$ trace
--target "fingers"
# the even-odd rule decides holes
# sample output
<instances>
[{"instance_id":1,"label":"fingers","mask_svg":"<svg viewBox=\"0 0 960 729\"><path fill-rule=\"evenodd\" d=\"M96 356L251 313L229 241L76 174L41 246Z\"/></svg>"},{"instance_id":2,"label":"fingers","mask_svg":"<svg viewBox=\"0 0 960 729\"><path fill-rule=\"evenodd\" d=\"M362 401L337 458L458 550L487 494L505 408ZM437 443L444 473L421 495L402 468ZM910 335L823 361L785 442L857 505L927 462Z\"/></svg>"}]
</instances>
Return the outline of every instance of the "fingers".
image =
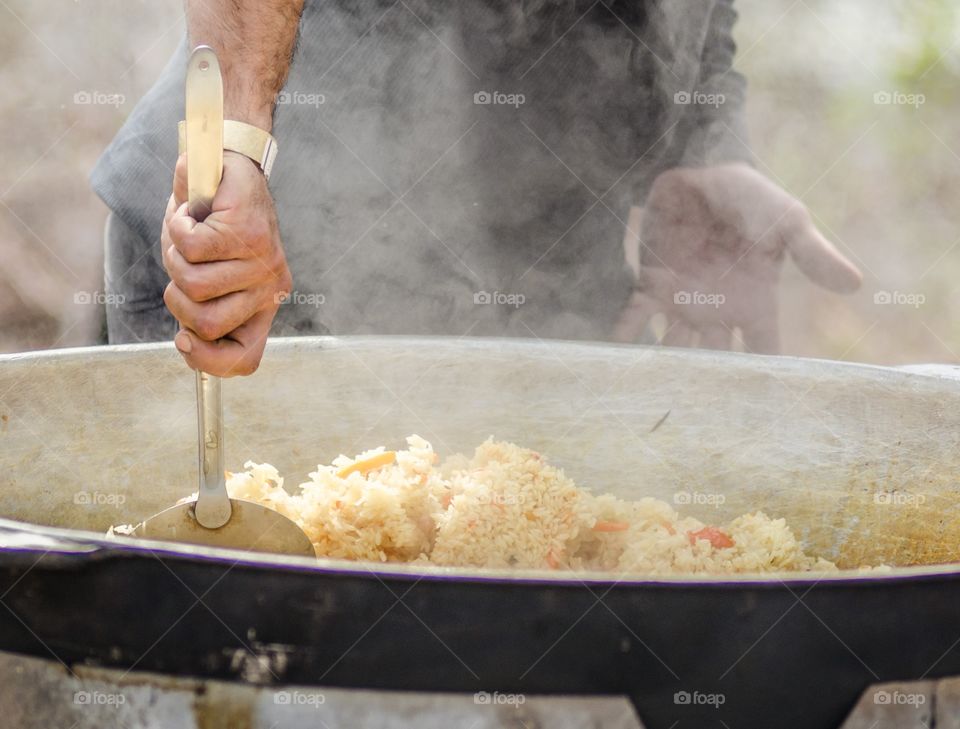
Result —
<instances>
[{"instance_id":1,"label":"fingers","mask_svg":"<svg viewBox=\"0 0 960 729\"><path fill-rule=\"evenodd\" d=\"M162 236L162 243L165 249L173 245L186 261L192 264L252 257L246 254L251 247L228 233L215 229L207 223L198 224L187 212L186 206L182 206L171 217Z\"/></svg>"},{"instance_id":2,"label":"fingers","mask_svg":"<svg viewBox=\"0 0 960 729\"><path fill-rule=\"evenodd\" d=\"M269 222L261 217L253 218L241 225L229 225L218 219L215 213L199 224L187 213L187 207L183 205L173 212L167 221L163 234L168 235L169 239L163 239L165 248L173 244L188 263L198 263L236 259L259 259L268 269L276 263L270 259L275 247Z\"/></svg>"},{"instance_id":3,"label":"fingers","mask_svg":"<svg viewBox=\"0 0 960 729\"><path fill-rule=\"evenodd\" d=\"M246 376L256 371L262 358L273 315L272 311L263 311L230 333L228 337L212 341L206 341L189 329L181 329L175 339L175 344L189 366L219 377Z\"/></svg>"},{"instance_id":4,"label":"fingers","mask_svg":"<svg viewBox=\"0 0 960 729\"><path fill-rule=\"evenodd\" d=\"M813 281L830 290L840 293L849 293L858 289L862 281L862 275L858 268L818 231L807 212L798 206L786 216L781 231L785 244L797 266Z\"/></svg>"},{"instance_id":5,"label":"fingers","mask_svg":"<svg viewBox=\"0 0 960 729\"><path fill-rule=\"evenodd\" d=\"M202 339L211 342L229 334L260 312L279 305L263 295L264 292L258 289L249 289L229 294L204 302L197 302L190 299L175 283L171 282L164 291L164 300L168 309L182 326L191 330Z\"/></svg>"},{"instance_id":6,"label":"fingers","mask_svg":"<svg viewBox=\"0 0 960 729\"><path fill-rule=\"evenodd\" d=\"M193 302L204 302L255 286L264 278L261 262L253 260L237 260L191 263L186 260L173 244L168 244L163 251L163 260L164 266L174 284Z\"/></svg>"},{"instance_id":7,"label":"fingers","mask_svg":"<svg viewBox=\"0 0 960 729\"><path fill-rule=\"evenodd\" d=\"M658 312L659 306L655 299L640 291L634 291L627 306L622 311L613 331L612 336L613 341L624 343L634 343L642 336L651 317Z\"/></svg>"}]
</instances>

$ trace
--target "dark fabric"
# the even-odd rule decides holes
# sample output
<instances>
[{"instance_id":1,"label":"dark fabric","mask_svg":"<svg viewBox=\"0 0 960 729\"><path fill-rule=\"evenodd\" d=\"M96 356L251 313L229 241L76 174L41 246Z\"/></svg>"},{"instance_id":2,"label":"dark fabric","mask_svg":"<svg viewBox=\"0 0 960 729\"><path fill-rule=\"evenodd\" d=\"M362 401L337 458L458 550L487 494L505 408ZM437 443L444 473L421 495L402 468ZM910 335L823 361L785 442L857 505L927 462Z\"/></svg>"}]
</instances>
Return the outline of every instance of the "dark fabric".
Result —
<instances>
[{"instance_id":1,"label":"dark fabric","mask_svg":"<svg viewBox=\"0 0 960 729\"><path fill-rule=\"evenodd\" d=\"M106 316L109 341L113 343L131 343L170 340L177 331L174 319L166 309L162 297L168 278L165 271L155 258L160 243L142 237L114 212L107 220L105 240L105 290L111 303L106 306Z\"/></svg>"},{"instance_id":2,"label":"dark fabric","mask_svg":"<svg viewBox=\"0 0 960 729\"><path fill-rule=\"evenodd\" d=\"M290 304L282 306L273 332L472 334L604 339L629 293L630 277L623 263L622 241L629 205L641 203L654 177L668 167L748 159L742 120L743 78L731 70L733 0L589 3L578 0L491 0L379 2L307 0L291 73L274 115L279 154L271 183L296 292ZM176 156L176 122L182 115L184 44L148 96L144 97L92 173L94 188L139 239L137 253L117 251L111 275L143 290L138 306L163 316L157 241ZM111 326L112 342L128 336Z\"/></svg>"}]
</instances>

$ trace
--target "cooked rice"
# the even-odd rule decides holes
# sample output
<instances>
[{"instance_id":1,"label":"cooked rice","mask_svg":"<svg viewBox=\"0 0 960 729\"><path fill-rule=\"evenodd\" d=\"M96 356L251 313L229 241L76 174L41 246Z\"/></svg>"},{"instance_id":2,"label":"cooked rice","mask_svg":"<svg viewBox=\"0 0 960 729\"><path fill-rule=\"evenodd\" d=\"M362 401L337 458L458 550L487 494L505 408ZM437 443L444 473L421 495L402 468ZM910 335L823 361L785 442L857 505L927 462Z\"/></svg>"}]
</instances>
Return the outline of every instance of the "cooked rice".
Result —
<instances>
[{"instance_id":1,"label":"cooked rice","mask_svg":"<svg viewBox=\"0 0 960 729\"><path fill-rule=\"evenodd\" d=\"M311 538L318 556L382 562L425 562L444 566L544 568L614 571L649 575L746 573L837 569L831 562L808 556L783 519L771 519L761 512L744 515L721 527L709 526L691 517L682 517L667 503L647 497L631 503L608 494L598 496L576 486L561 470L548 464L538 452L490 439L479 446L471 458L457 454L441 464L430 443L415 434L407 439L408 448L397 452L394 460L364 473L364 462L379 456L375 463L390 461L391 455L381 448L362 453L353 459L340 455L331 465L320 465L295 495L288 494L275 467L247 461L244 472L228 475L227 487L231 497L251 500L273 508L295 520Z\"/></svg>"}]
</instances>

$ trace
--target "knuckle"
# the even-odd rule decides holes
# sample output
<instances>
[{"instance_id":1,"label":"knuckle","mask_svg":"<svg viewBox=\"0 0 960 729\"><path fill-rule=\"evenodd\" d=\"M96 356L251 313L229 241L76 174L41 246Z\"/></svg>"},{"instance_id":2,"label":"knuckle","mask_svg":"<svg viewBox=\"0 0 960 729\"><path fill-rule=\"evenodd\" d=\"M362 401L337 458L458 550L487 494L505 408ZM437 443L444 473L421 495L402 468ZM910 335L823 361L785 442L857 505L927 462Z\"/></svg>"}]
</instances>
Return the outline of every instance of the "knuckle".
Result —
<instances>
[{"instance_id":1,"label":"knuckle","mask_svg":"<svg viewBox=\"0 0 960 729\"><path fill-rule=\"evenodd\" d=\"M212 289L210 282L200 275L189 271L181 273L177 280L178 286L185 295L193 301L198 302L204 301L211 297Z\"/></svg>"},{"instance_id":2,"label":"knuckle","mask_svg":"<svg viewBox=\"0 0 960 729\"><path fill-rule=\"evenodd\" d=\"M176 297L174 289L176 288L176 284L171 281L165 288L163 294L163 299L166 306L172 313L176 305Z\"/></svg>"},{"instance_id":3,"label":"knuckle","mask_svg":"<svg viewBox=\"0 0 960 729\"><path fill-rule=\"evenodd\" d=\"M223 334L222 325L218 319L209 308L204 306L197 313L193 318L192 327L194 331L199 337L205 341L216 341Z\"/></svg>"},{"instance_id":4,"label":"knuckle","mask_svg":"<svg viewBox=\"0 0 960 729\"><path fill-rule=\"evenodd\" d=\"M174 244L182 257L190 264L195 264L203 262L203 257L199 246L193 241L182 238Z\"/></svg>"},{"instance_id":5,"label":"knuckle","mask_svg":"<svg viewBox=\"0 0 960 729\"><path fill-rule=\"evenodd\" d=\"M170 248L172 244L163 238L161 240L161 261L165 270L172 279L173 277L174 264L170 253Z\"/></svg>"},{"instance_id":6,"label":"knuckle","mask_svg":"<svg viewBox=\"0 0 960 729\"><path fill-rule=\"evenodd\" d=\"M171 242L180 250L187 239L188 232L184 225L184 221L180 216L174 215L165 226L165 230Z\"/></svg>"}]
</instances>

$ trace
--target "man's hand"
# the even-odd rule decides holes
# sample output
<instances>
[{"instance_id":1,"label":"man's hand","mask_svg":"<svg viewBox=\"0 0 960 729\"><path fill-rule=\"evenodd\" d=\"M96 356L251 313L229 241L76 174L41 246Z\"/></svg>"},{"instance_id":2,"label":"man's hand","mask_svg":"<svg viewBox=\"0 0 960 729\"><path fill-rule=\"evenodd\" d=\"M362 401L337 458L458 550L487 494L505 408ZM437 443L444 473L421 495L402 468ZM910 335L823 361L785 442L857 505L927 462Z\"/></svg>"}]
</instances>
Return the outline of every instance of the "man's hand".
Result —
<instances>
[{"instance_id":1,"label":"man's hand","mask_svg":"<svg viewBox=\"0 0 960 729\"><path fill-rule=\"evenodd\" d=\"M817 231L804 205L746 164L734 164L698 169L677 169L664 172L654 182L640 223L640 272L635 290L614 331L614 340L635 342L655 313L665 313L669 326L662 343L675 346L692 346L699 335L699 346L724 350L731 346L733 330L739 326L747 351L773 354L779 351L778 310L778 283L785 252L789 252L798 267L814 282L839 293L857 290L862 278L857 268Z\"/></svg>"},{"instance_id":2,"label":"man's hand","mask_svg":"<svg viewBox=\"0 0 960 729\"><path fill-rule=\"evenodd\" d=\"M172 279L164 294L165 304L182 326L174 341L190 367L223 377L252 374L259 365L272 321L283 298L290 291L292 282L281 243L274 206L262 172L250 159L235 153L225 151L222 181L215 197L210 215L201 223L189 216L186 209L187 187L185 156L181 156L176 167L173 192L166 210L161 238L164 266Z\"/></svg>"},{"instance_id":3,"label":"man's hand","mask_svg":"<svg viewBox=\"0 0 960 729\"><path fill-rule=\"evenodd\" d=\"M175 171L174 190L166 210L161 239L164 265L172 280L164 294L165 304L182 326L174 342L190 366L215 375L226 376L252 374L260 363L269 329L283 295L290 291L291 281L279 235L275 209L263 174L250 159L225 151L222 181L214 200L212 213L201 223L186 214L186 158L181 155ZM269 132L276 98L287 78L304 0L185 0L188 35L192 44L210 44L218 55L224 82L224 118L246 122Z\"/></svg>"}]
</instances>

